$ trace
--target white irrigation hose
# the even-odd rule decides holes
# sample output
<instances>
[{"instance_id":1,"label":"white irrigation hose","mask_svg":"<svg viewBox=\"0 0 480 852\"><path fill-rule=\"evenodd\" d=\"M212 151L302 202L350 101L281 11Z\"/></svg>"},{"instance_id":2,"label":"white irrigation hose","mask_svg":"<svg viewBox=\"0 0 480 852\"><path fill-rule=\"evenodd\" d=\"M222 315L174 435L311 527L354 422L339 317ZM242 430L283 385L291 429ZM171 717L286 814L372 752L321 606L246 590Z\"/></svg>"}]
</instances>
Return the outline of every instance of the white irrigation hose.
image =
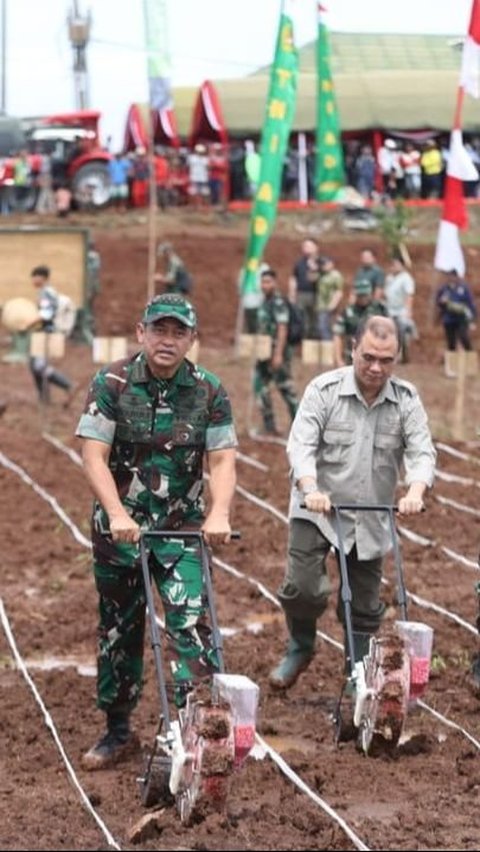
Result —
<instances>
[{"instance_id":1,"label":"white irrigation hose","mask_svg":"<svg viewBox=\"0 0 480 852\"><path fill-rule=\"evenodd\" d=\"M426 600L414 594L415 593L406 592L407 597L411 600L418 606L438 613L462 626L470 632L477 636L479 631L458 615L432 602Z\"/></svg>"},{"instance_id":2,"label":"white irrigation hose","mask_svg":"<svg viewBox=\"0 0 480 852\"><path fill-rule=\"evenodd\" d=\"M464 453L450 446L440 442L436 442L436 447L441 450L457 458L478 464L480 464L480 460L474 456L469 454Z\"/></svg>"},{"instance_id":3,"label":"white irrigation hose","mask_svg":"<svg viewBox=\"0 0 480 852\"><path fill-rule=\"evenodd\" d=\"M287 445L287 440L279 436L271 435L262 435L257 433L253 430L249 429L248 432L248 437L252 440L265 443L270 443L285 446Z\"/></svg>"},{"instance_id":4,"label":"white irrigation hose","mask_svg":"<svg viewBox=\"0 0 480 852\"><path fill-rule=\"evenodd\" d=\"M472 514L478 517L480 516L480 510L475 509L470 506L439 495L434 495L436 501L444 505L454 508L459 511Z\"/></svg>"},{"instance_id":5,"label":"white irrigation hose","mask_svg":"<svg viewBox=\"0 0 480 852\"><path fill-rule=\"evenodd\" d=\"M66 445L61 441L54 436L49 433L43 431L42 437L51 444L62 452L69 456L70 459L78 466L82 467L83 463L80 455L74 450Z\"/></svg>"},{"instance_id":6,"label":"white irrigation hose","mask_svg":"<svg viewBox=\"0 0 480 852\"><path fill-rule=\"evenodd\" d=\"M244 497L270 513L285 524L288 524L288 516L284 513L277 509L269 503L258 497L241 486L237 485L235 490Z\"/></svg>"},{"instance_id":7,"label":"white irrigation hose","mask_svg":"<svg viewBox=\"0 0 480 852\"><path fill-rule=\"evenodd\" d=\"M357 849L369 852L369 848L363 842L354 832L340 815L309 787L305 783L291 768L285 761L261 736L257 734L256 738L259 743L286 776L329 815L343 830L352 841Z\"/></svg>"},{"instance_id":8,"label":"white irrigation hose","mask_svg":"<svg viewBox=\"0 0 480 852\"><path fill-rule=\"evenodd\" d=\"M422 699L417 699L417 705L430 713L444 724L460 732L480 751L480 742L465 729L452 720L449 719L429 705L425 703Z\"/></svg>"},{"instance_id":9,"label":"white irrigation hose","mask_svg":"<svg viewBox=\"0 0 480 852\"><path fill-rule=\"evenodd\" d=\"M237 451L236 455L237 459L263 472L269 472L269 466L248 455L242 453Z\"/></svg>"},{"instance_id":10,"label":"white irrigation hose","mask_svg":"<svg viewBox=\"0 0 480 852\"><path fill-rule=\"evenodd\" d=\"M258 589L263 596L277 607L282 608L276 596L266 587L262 583L247 575L217 557L213 557L213 563L218 566L227 573L244 580ZM316 634L329 644L343 651L343 645L328 635L317 629Z\"/></svg>"},{"instance_id":11,"label":"white irrigation hose","mask_svg":"<svg viewBox=\"0 0 480 852\"><path fill-rule=\"evenodd\" d=\"M71 779L80 796L83 804L91 815L103 833L109 845L116 850L122 849L110 833L106 826L92 806L90 801L79 781L61 742L51 716L47 709L39 692L27 669L25 663L18 650L4 606L3 601L0 597L0 619L18 669L20 670L30 688L43 715L46 726L50 731Z\"/></svg>"},{"instance_id":12,"label":"white irrigation hose","mask_svg":"<svg viewBox=\"0 0 480 852\"><path fill-rule=\"evenodd\" d=\"M447 482L460 484L468 487L474 485L480 487L480 481L470 478L464 477L454 474L449 473L436 468L435 471L435 477L439 479Z\"/></svg>"},{"instance_id":13,"label":"white irrigation hose","mask_svg":"<svg viewBox=\"0 0 480 852\"><path fill-rule=\"evenodd\" d=\"M49 503L55 512L61 519L65 525L69 528L77 542L91 550L91 543L71 520L58 503L47 491L40 486L28 475L24 469L9 459L0 451L0 464L15 473L40 496Z\"/></svg>"},{"instance_id":14,"label":"white irrigation hose","mask_svg":"<svg viewBox=\"0 0 480 852\"><path fill-rule=\"evenodd\" d=\"M467 558L445 546L442 546L441 550L447 555L456 561L470 568L479 569L479 563Z\"/></svg>"}]
</instances>

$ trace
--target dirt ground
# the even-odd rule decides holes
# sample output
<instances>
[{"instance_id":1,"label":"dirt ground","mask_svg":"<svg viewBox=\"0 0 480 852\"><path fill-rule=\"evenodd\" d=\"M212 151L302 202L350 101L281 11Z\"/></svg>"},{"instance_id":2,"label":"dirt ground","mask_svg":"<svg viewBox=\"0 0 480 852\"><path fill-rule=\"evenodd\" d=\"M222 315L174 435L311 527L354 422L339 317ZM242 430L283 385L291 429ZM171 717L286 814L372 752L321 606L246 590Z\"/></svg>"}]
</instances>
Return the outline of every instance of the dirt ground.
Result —
<instances>
[{"instance_id":1,"label":"dirt ground","mask_svg":"<svg viewBox=\"0 0 480 852\"><path fill-rule=\"evenodd\" d=\"M79 466L61 448L79 449L73 432L82 406L82 390L69 410L63 410L60 390L47 411L39 410L27 367L0 362L0 389L9 406L0 423L0 533L2 548L0 659L0 847L5 850L196 849L291 849L478 850L480 826L480 704L466 688L465 675L478 640L475 632L477 564L480 537L478 499L480 480L478 428L480 424L478 377L467 380L463 441L452 438L459 402L455 381L442 375L442 330L432 322L432 245L408 240L418 287L415 312L420 334L410 364L398 367L398 373L414 381L422 394L437 442L439 477L428 501L426 513L400 525L424 539L401 538L407 591L417 597L409 602L409 619L426 622L434 628L434 666L424 701L432 710L417 707L409 713L404 741L394 757L364 757L352 743L335 746L331 715L342 684L342 652L321 637L313 664L286 696L269 692L267 674L283 650L286 632L280 612L254 581L274 595L284 573L288 479L284 445L256 441L248 431L258 423L250 395L251 365L234 357L233 343L237 303L236 279L244 254L247 221L183 215L158 220L159 237L171 239L193 272L201 338L200 362L220 375L231 395L243 454L264 468L239 460L234 522L242 539L218 550L214 577L219 623L229 630L224 640L227 671L248 674L260 687L258 731L312 791L346 821L342 825L287 778L271 758L250 759L233 777L226 814L212 815L190 829L182 826L174 809L163 809L152 836L134 845L127 832L143 814L136 781L142 766L141 754L114 770L89 774L81 768L80 757L103 730L103 717L95 708L95 653L96 601L87 543L75 530L88 537L91 497ZM102 257L102 291L95 308L99 333L128 335L134 352L133 327L146 297L147 238L145 218L131 215L120 221L101 216L88 221ZM383 262L385 249L374 237L343 235L321 223L294 216L280 219L266 255L285 283L304 234L319 232L324 252L333 256L349 281L363 245L375 245ZM133 720L145 750L153 744L159 707L148 643L145 691ZM69 344L63 367L84 389L94 369L87 346ZM393 567L388 559L384 592L388 620L396 617ZM333 601L318 627L331 638L342 641ZM317 370L295 358L295 378L300 392ZM278 424L287 432L285 412L277 399ZM9 338L1 330L1 355L9 349ZM69 527L54 509L59 507L77 527ZM480 276L471 279L480 304ZM418 605L421 599L448 612ZM471 248L468 262L473 266L477 253ZM246 492L265 502L253 503ZM227 572L228 564L243 574Z\"/></svg>"}]
</instances>

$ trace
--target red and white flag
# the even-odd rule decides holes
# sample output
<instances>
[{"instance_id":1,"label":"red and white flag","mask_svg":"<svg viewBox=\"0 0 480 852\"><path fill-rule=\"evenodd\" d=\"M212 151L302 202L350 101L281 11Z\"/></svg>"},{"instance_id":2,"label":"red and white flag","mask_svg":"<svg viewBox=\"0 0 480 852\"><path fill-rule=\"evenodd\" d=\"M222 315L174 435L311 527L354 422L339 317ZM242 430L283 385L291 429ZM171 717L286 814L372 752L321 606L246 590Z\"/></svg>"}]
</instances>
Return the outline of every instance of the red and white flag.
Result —
<instances>
[{"instance_id":1,"label":"red and white flag","mask_svg":"<svg viewBox=\"0 0 480 852\"><path fill-rule=\"evenodd\" d=\"M454 127L451 133L449 155L444 193L442 218L439 227L434 264L437 269L447 271L455 269L461 277L465 272L465 262L459 236L459 230L467 228L468 220L463 187L463 181L478 181L478 172L463 144L460 118L464 91L477 98L480 96L479 86L480 54L480 0L472 0L471 14L468 33L464 44Z\"/></svg>"},{"instance_id":2,"label":"red and white flag","mask_svg":"<svg viewBox=\"0 0 480 852\"><path fill-rule=\"evenodd\" d=\"M465 272L465 263L459 237L459 230L467 227L468 219L464 196L463 181L478 181L478 172L463 144L462 131L456 127L451 134L447 171L444 194L442 218L439 228L434 265L436 269L447 271L456 269L459 275L463 276Z\"/></svg>"},{"instance_id":3,"label":"red and white flag","mask_svg":"<svg viewBox=\"0 0 480 852\"><path fill-rule=\"evenodd\" d=\"M474 97L478 98L480 94L479 85L480 61L480 0L472 0L472 9L468 33L463 48L462 64L460 81L460 85L463 89Z\"/></svg>"}]
</instances>

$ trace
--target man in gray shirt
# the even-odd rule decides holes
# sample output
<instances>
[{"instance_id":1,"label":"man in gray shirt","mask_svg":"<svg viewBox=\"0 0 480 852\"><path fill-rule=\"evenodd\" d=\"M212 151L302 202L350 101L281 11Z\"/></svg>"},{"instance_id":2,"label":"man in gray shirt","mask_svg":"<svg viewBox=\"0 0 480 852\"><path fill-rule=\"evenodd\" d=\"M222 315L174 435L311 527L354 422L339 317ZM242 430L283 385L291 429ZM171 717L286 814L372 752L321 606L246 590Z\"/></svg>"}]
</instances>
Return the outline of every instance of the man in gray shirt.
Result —
<instances>
[{"instance_id":1,"label":"man in gray shirt","mask_svg":"<svg viewBox=\"0 0 480 852\"><path fill-rule=\"evenodd\" d=\"M423 405L414 386L392 375L399 352L398 327L390 317L371 316L360 324L354 340L352 365L324 373L312 380L307 387L292 426L287 447L292 483L289 516L288 564L285 579L277 594L284 610L290 636L286 654L270 675L270 685L281 690L292 686L313 658L317 618L326 610L330 588L326 560L332 544L336 550L338 544L331 513L332 504L350 503L393 504L401 466L405 468L406 494L398 500L398 512L404 516L422 511L424 493L433 483L436 455ZM367 654L370 636L379 630L385 607L379 597L383 557L392 546L386 512L342 512L347 568L352 594L352 620L355 662ZM344 623L343 605L339 594L337 606L337 616Z\"/></svg>"}]
</instances>

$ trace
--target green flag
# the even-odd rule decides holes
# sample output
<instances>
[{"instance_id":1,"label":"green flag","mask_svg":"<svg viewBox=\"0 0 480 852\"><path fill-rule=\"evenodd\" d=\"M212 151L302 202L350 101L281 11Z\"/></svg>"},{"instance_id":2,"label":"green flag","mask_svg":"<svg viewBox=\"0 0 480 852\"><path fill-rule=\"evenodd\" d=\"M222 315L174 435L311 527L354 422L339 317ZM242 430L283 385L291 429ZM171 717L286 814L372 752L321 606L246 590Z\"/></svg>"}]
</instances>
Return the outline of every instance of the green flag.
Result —
<instances>
[{"instance_id":1,"label":"green flag","mask_svg":"<svg viewBox=\"0 0 480 852\"><path fill-rule=\"evenodd\" d=\"M171 67L167 36L167 16L165 0L144 0L144 10L145 38L147 54L147 64L149 83L151 109L160 111L172 107L171 83L170 79Z\"/></svg>"},{"instance_id":2,"label":"green flag","mask_svg":"<svg viewBox=\"0 0 480 852\"><path fill-rule=\"evenodd\" d=\"M330 201L335 199L339 191L345 184L345 176L343 154L340 138L340 126L330 66L330 43L328 31L321 19L321 5L317 3L318 13L317 65L318 94L317 99L316 167L315 177L316 195L317 201Z\"/></svg>"},{"instance_id":3,"label":"green flag","mask_svg":"<svg viewBox=\"0 0 480 852\"><path fill-rule=\"evenodd\" d=\"M258 268L275 220L283 167L295 106L298 69L298 56L294 43L293 22L284 2L282 6L274 60L272 67L260 148L260 172L251 214L249 238L242 287L243 294L255 289Z\"/></svg>"}]
</instances>

